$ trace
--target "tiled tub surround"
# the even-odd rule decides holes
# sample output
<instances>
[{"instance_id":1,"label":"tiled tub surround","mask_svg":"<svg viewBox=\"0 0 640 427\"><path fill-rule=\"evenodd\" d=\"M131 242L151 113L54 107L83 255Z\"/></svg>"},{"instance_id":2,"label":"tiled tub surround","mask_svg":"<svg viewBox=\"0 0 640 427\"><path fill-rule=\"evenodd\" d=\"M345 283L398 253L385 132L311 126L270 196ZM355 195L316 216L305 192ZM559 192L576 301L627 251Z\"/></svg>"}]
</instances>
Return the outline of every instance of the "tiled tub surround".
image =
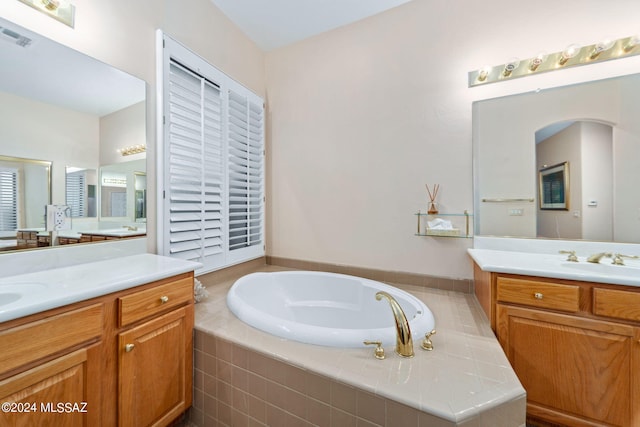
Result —
<instances>
[{"instance_id":1,"label":"tiled tub surround","mask_svg":"<svg viewBox=\"0 0 640 427\"><path fill-rule=\"evenodd\" d=\"M194 404L190 412L191 421L196 425L260 426L444 426L525 426L525 392L507 361L473 294L409 285L395 285L424 300L434 313L438 332L433 338L435 350L427 353L420 348L421 336L413 336L416 355L413 359L400 358L391 347L385 348L386 360L375 360L372 348L346 349L310 345L286 340L264 333L241 322L226 308L225 296L236 277L229 276L221 281L200 277L211 295L196 306ZM280 271L286 268L274 266L257 266L253 271Z\"/></svg>"}]
</instances>

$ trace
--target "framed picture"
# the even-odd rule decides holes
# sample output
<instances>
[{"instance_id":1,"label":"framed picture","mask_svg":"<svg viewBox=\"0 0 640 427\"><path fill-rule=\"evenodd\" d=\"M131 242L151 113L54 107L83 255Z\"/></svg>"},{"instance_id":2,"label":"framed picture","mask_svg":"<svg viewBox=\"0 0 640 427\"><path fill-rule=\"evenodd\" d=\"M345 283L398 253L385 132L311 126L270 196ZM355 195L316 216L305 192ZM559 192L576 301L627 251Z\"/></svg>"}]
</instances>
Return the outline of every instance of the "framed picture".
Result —
<instances>
[{"instance_id":1,"label":"framed picture","mask_svg":"<svg viewBox=\"0 0 640 427\"><path fill-rule=\"evenodd\" d=\"M539 174L539 191L540 209L547 210L569 210L569 162L562 163L540 169Z\"/></svg>"}]
</instances>

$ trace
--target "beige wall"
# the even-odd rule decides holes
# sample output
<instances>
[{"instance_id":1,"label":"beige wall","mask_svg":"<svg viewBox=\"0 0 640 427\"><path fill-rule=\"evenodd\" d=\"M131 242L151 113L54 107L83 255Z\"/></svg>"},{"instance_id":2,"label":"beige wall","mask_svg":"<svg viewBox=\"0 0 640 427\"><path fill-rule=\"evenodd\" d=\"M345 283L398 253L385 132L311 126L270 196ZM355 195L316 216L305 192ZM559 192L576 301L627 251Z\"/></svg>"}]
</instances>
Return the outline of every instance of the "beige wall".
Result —
<instances>
[{"instance_id":1,"label":"beige wall","mask_svg":"<svg viewBox=\"0 0 640 427\"><path fill-rule=\"evenodd\" d=\"M443 212L459 212L473 207L472 168L472 101L638 71L637 57L475 88L467 89L467 72L489 64L502 64L511 56L533 57L541 50L555 52L574 42L591 44L606 36L625 37L636 32L640 6L637 1L602 2L598 0L557 2L545 0L527 3L525 11L521 2L459 2L416 0L388 12L267 54L266 65L270 124L268 166L270 173L268 204L268 253L274 256L455 277L472 277L471 265L465 250L473 244L470 240L415 237L416 222L413 212L426 209L427 196L424 184L440 183L440 207Z\"/></svg>"}]
</instances>

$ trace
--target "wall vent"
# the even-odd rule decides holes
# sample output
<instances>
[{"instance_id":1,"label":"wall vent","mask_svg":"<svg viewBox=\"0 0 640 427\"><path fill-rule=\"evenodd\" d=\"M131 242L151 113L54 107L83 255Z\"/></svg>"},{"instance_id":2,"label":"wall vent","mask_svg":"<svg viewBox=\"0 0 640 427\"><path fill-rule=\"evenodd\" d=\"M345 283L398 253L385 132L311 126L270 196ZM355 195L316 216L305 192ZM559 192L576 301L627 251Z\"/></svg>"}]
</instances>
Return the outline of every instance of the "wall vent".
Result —
<instances>
[{"instance_id":1,"label":"wall vent","mask_svg":"<svg viewBox=\"0 0 640 427\"><path fill-rule=\"evenodd\" d=\"M0 39L4 40L22 47L27 48L32 44L33 40L14 31L8 28L0 26Z\"/></svg>"}]
</instances>

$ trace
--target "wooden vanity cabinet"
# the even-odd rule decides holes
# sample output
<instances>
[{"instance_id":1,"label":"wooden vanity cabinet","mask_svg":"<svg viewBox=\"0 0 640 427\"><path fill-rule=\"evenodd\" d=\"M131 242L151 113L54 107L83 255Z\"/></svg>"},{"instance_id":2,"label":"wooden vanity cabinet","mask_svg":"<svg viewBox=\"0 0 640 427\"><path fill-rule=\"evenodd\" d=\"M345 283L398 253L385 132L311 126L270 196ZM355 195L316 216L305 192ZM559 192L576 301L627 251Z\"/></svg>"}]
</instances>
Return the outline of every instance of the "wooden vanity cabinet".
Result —
<instances>
[{"instance_id":1,"label":"wooden vanity cabinet","mask_svg":"<svg viewBox=\"0 0 640 427\"><path fill-rule=\"evenodd\" d=\"M16 412L0 410L0 426L30 426L34 425L69 426L167 426L192 404L192 386L193 272L180 275L112 294L73 304L0 324L0 403L7 402Z\"/></svg>"},{"instance_id":2,"label":"wooden vanity cabinet","mask_svg":"<svg viewBox=\"0 0 640 427\"><path fill-rule=\"evenodd\" d=\"M488 292L491 299L487 315L494 320L493 327L500 343L527 393L527 415L529 419L570 426L640 426L640 289L629 287L595 283L493 273L481 283L492 287Z\"/></svg>"},{"instance_id":3,"label":"wooden vanity cabinet","mask_svg":"<svg viewBox=\"0 0 640 427\"><path fill-rule=\"evenodd\" d=\"M188 277L119 298L119 323L126 327L118 334L119 388L118 400L119 426L123 427L152 426L166 425L188 409L192 400L192 376L193 366L192 357L193 303L193 279ZM157 315L172 307L179 307L163 314Z\"/></svg>"}]
</instances>

